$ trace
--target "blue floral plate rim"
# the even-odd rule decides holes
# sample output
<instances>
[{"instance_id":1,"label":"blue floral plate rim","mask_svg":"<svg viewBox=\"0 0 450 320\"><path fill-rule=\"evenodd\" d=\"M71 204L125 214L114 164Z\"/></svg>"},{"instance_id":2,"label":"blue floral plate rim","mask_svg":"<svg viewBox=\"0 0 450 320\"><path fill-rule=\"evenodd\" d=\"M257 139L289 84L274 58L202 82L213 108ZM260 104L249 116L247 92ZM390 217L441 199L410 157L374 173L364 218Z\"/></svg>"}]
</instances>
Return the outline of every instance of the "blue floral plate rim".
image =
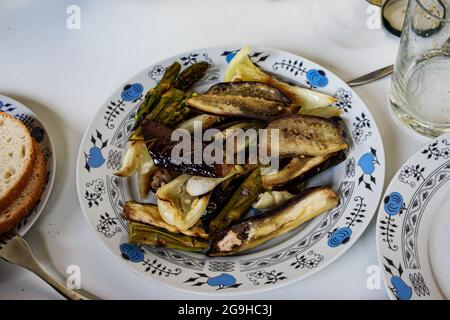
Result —
<instances>
[{"instance_id":1,"label":"blue floral plate rim","mask_svg":"<svg viewBox=\"0 0 450 320\"><path fill-rule=\"evenodd\" d=\"M427 143L406 161L395 174L389 184L384 194L382 202L378 210L376 232L377 253L385 287L389 296L393 300L414 300L447 299L441 288L431 265L429 254L428 234L431 230L432 220L435 213L434 207L442 198L442 192L450 192L450 132Z\"/></svg>"},{"instance_id":2,"label":"blue floral plate rim","mask_svg":"<svg viewBox=\"0 0 450 320\"><path fill-rule=\"evenodd\" d=\"M329 265L343 254L358 240L374 216L381 196L385 173L385 160L383 143L374 119L362 100L345 82L325 68L300 56L279 50L254 46L251 56L252 60L265 69L298 84L327 92L337 98L336 106L344 112L344 128L350 144L349 156L346 162L331 172L332 182L342 198L340 205L312 222L296 234L282 243L260 252L223 259L216 259L170 250L130 245L126 243L126 227L120 214L120 209L130 192L129 182L111 175L115 168L119 165L132 121L132 117L141 101L143 94L159 80L165 67L176 59L185 67L197 61L208 61L212 66L207 75L200 82L199 91L221 80L226 66L241 46L221 46L193 50L178 54L148 67L128 80L111 95L92 121L84 135L79 151L77 163L77 186L79 201L88 224L110 253L140 275L156 280L160 283L182 291L202 294L225 295L245 294L265 291L287 285L311 275Z\"/></svg>"}]
</instances>

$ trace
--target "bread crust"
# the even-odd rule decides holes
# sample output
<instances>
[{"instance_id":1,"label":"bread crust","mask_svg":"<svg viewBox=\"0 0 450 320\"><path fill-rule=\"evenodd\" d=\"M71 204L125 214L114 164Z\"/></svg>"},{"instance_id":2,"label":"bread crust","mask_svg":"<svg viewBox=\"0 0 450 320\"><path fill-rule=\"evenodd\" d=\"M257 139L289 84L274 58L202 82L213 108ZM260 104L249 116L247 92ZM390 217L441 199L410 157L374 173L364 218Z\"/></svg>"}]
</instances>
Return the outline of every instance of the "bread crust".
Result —
<instances>
[{"instance_id":1,"label":"bread crust","mask_svg":"<svg viewBox=\"0 0 450 320\"><path fill-rule=\"evenodd\" d=\"M6 208L20 195L22 191L29 181L30 178L33 171L33 165L35 162L35 148L31 148L32 152L30 156L31 160L27 165L21 178L17 182L10 186L9 190L5 194L0 200L0 212ZM16 122L17 125L20 126L28 133L28 129L22 122L16 119L7 113L3 112L0 112L0 116L10 119L12 121ZM27 139L29 144L32 145L34 144L34 141L30 134L28 134Z\"/></svg>"},{"instance_id":2,"label":"bread crust","mask_svg":"<svg viewBox=\"0 0 450 320\"><path fill-rule=\"evenodd\" d=\"M0 235L10 231L32 210L40 198L45 186L46 168L44 156L38 144L33 139L33 147L35 155L35 159L32 172L32 179L30 179L30 184L32 180L37 179L36 183L32 190L28 190L27 185L22 191L17 199L4 210L0 212Z\"/></svg>"}]
</instances>

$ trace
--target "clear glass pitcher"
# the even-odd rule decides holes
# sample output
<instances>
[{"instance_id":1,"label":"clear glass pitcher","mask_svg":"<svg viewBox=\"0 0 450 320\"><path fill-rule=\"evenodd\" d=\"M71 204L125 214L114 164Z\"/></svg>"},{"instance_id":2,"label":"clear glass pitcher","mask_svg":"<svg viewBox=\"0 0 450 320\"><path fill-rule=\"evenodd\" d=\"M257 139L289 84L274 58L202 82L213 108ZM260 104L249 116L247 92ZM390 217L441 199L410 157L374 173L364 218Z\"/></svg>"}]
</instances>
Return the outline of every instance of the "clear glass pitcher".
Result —
<instances>
[{"instance_id":1,"label":"clear glass pitcher","mask_svg":"<svg viewBox=\"0 0 450 320\"><path fill-rule=\"evenodd\" d=\"M450 130L450 4L450 0L409 0L407 13L402 33L400 47L395 67L390 97L391 106L395 116L399 118L402 123L419 134L429 137L436 137Z\"/></svg>"}]
</instances>

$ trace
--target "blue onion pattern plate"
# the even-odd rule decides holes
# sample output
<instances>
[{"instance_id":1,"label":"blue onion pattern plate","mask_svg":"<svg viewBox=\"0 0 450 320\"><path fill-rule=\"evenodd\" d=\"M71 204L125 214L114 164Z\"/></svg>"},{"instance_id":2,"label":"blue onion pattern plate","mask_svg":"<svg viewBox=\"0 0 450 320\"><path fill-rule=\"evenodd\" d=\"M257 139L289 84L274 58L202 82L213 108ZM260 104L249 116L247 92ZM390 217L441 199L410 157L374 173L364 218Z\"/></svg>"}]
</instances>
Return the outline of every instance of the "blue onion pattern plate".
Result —
<instances>
[{"instance_id":1,"label":"blue onion pattern plate","mask_svg":"<svg viewBox=\"0 0 450 320\"><path fill-rule=\"evenodd\" d=\"M386 287L391 299L406 300L439 299L450 298L450 260L448 248L450 241L450 169L450 132L426 145L406 162L395 175L387 189L379 209L377 221L377 242L379 263L383 273Z\"/></svg>"},{"instance_id":2,"label":"blue onion pattern plate","mask_svg":"<svg viewBox=\"0 0 450 320\"><path fill-rule=\"evenodd\" d=\"M0 112L5 112L9 114L24 123L29 130L31 135L39 145L43 153L46 164L46 170L45 188L39 200L33 209L29 213L15 228L16 233L22 236L26 234L41 214L50 195L53 186L55 175L56 161L54 156L55 152L53 143L44 125L32 111L22 104L17 101L5 96L0 95Z\"/></svg>"},{"instance_id":3,"label":"blue onion pattern plate","mask_svg":"<svg viewBox=\"0 0 450 320\"><path fill-rule=\"evenodd\" d=\"M265 70L294 83L329 93L337 98L336 106L343 111L343 129L349 144L348 159L339 166L312 179L310 185L330 185L339 193L340 201L338 207L318 217L300 229L264 245L259 250L233 257L219 258L209 258L199 254L127 244L127 224L121 215L123 203L130 199L151 202L154 198L140 199L134 178L118 178L112 174L119 169L134 122L133 118L147 90L153 87L163 74L165 68L176 60L185 67L199 61L207 61L211 66L204 78L199 81L196 91L201 92L223 79L225 70L240 47L215 47L186 52L152 65L126 82L110 96L94 118L81 143L77 167L77 184L79 199L86 218L96 234L112 255L139 274L177 289L198 293L223 295L261 291L283 286L306 277L329 265L351 247L364 231L374 215L381 196L385 171L384 149L379 132L372 116L358 95L340 79L328 70L302 57L278 50L258 47L253 48L251 59Z\"/></svg>"}]
</instances>

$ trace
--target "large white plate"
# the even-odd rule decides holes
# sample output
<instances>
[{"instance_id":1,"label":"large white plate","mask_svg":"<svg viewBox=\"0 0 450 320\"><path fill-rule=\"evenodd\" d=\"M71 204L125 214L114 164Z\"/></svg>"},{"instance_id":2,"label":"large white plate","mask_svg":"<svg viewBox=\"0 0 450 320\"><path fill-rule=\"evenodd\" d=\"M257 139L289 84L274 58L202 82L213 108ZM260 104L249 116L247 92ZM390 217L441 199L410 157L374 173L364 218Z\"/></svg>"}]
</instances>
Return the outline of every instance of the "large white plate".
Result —
<instances>
[{"instance_id":1,"label":"large white plate","mask_svg":"<svg viewBox=\"0 0 450 320\"><path fill-rule=\"evenodd\" d=\"M26 217L25 216L13 231L22 236L26 234L41 214L50 195L54 183L56 164L54 146L48 131L36 115L32 111L22 104L17 101L5 96L0 95L0 111L8 113L25 124L29 130L31 135L38 143L44 155L46 166L46 173L45 188L39 200L35 206Z\"/></svg>"},{"instance_id":2,"label":"large white plate","mask_svg":"<svg viewBox=\"0 0 450 320\"><path fill-rule=\"evenodd\" d=\"M79 199L87 220L110 253L139 274L177 289L204 294L231 294L260 291L282 286L306 277L329 265L351 247L364 231L371 220L379 203L384 180L385 168L384 150L379 132L372 116L360 98L343 81L326 69L302 57L278 50L257 47L253 49L252 60L266 70L299 84L329 93L338 99L336 106L343 110L344 130L349 143L348 159L339 166L311 180L310 185L330 185L340 194L340 203L338 207L318 217L306 225L284 237L282 241L276 239L259 250L238 256L225 258L209 258L199 254L131 245L127 244L127 225L121 216L124 201L131 199L140 200L137 192L135 179L120 178L112 175L120 166L133 123L133 117L147 90L153 87L163 74L164 68L177 60L185 67L197 61L208 61L212 66L196 90L201 92L222 79L227 66L239 47L217 47L196 50L180 54L150 66L129 80L116 90L96 114L83 139L78 156L77 173L77 183Z\"/></svg>"},{"instance_id":3,"label":"large white plate","mask_svg":"<svg viewBox=\"0 0 450 320\"><path fill-rule=\"evenodd\" d=\"M450 297L450 256L447 245L450 241L450 168L450 132L427 144L404 164L393 178L385 194L383 202L379 209L377 223L377 242L379 263L382 269L387 290L391 298L402 300L441 299Z\"/></svg>"}]
</instances>

